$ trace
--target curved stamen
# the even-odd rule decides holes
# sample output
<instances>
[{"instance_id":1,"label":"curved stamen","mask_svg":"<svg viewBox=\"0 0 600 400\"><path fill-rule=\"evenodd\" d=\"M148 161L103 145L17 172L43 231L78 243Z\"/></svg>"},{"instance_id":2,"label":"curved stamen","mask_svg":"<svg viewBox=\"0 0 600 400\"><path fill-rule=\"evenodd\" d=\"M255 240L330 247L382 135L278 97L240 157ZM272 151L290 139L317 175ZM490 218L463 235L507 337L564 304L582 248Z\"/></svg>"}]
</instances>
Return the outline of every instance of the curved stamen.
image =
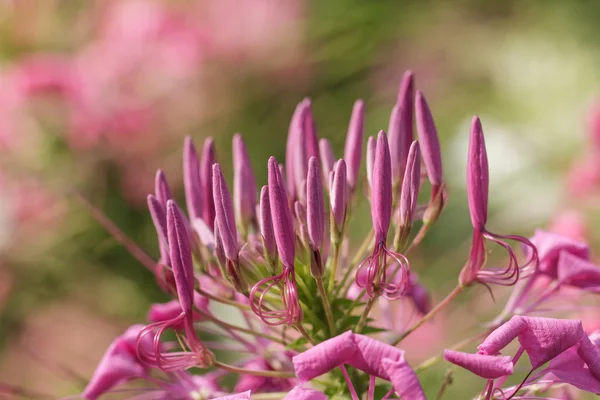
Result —
<instances>
[{"instance_id":1,"label":"curved stamen","mask_svg":"<svg viewBox=\"0 0 600 400\"><path fill-rule=\"evenodd\" d=\"M379 242L375 247L373 253L359 264L356 275L356 283L358 287L365 288L370 299L380 295L389 300L399 299L404 293L407 287L409 263L404 255L388 250L383 242ZM390 275L388 272L388 257L392 258L397 267ZM395 278L398 272L402 274L400 279ZM366 273L361 272L366 270Z\"/></svg>"},{"instance_id":2,"label":"curved stamen","mask_svg":"<svg viewBox=\"0 0 600 400\"><path fill-rule=\"evenodd\" d=\"M294 270L290 268L285 268L281 274L263 279L254 285L250 291L251 307L253 312L266 324L272 326L276 326L284 324L293 325L299 322L302 318L302 310L298 300L298 296L294 273ZM281 309L272 309L264 304L267 296L273 289L278 289L282 304Z\"/></svg>"}]
</instances>

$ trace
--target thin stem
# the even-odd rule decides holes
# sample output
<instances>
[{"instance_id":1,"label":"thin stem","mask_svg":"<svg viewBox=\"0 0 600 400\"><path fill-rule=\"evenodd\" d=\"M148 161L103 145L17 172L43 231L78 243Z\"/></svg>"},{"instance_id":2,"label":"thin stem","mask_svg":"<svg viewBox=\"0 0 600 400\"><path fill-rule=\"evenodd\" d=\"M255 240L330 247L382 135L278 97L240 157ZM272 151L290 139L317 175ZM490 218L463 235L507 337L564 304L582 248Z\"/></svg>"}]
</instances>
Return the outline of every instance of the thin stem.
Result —
<instances>
[{"instance_id":1,"label":"thin stem","mask_svg":"<svg viewBox=\"0 0 600 400\"><path fill-rule=\"evenodd\" d=\"M340 368L341 369L351 394L352 400L360 400L360 399L355 389L346 369L344 365L341 365Z\"/></svg>"},{"instance_id":2,"label":"thin stem","mask_svg":"<svg viewBox=\"0 0 600 400\"><path fill-rule=\"evenodd\" d=\"M333 292L335 285L336 277L339 261L339 257L340 253L341 243L333 243L333 255L331 272L329 278L328 286L328 290L329 292Z\"/></svg>"},{"instance_id":3,"label":"thin stem","mask_svg":"<svg viewBox=\"0 0 600 400\"><path fill-rule=\"evenodd\" d=\"M298 331L307 341L308 342L313 345L316 345L316 343L311 337L305 329L301 323L296 324L298 325L294 325L294 326Z\"/></svg>"},{"instance_id":4,"label":"thin stem","mask_svg":"<svg viewBox=\"0 0 600 400\"><path fill-rule=\"evenodd\" d=\"M451 368L446 371L444 378L444 380L438 393L436 397L436 400L440 400L443 396L447 388L450 384L452 384L453 380L452 376L453 372L452 368Z\"/></svg>"},{"instance_id":5,"label":"thin stem","mask_svg":"<svg viewBox=\"0 0 600 400\"><path fill-rule=\"evenodd\" d=\"M250 335L259 336L270 340L283 345L287 345L287 343L281 339L277 337L261 332L233 325L220 320L212 315L200 309L196 309L196 311L207 319L219 326L226 329L236 330Z\"/></svg>"},{"instance_id":6,"label":"thin stem","mask_svg":"<svg viewBox=\"0 0 600 400\"><path fill-rule=\"evenodd\" d=\"M395 346L401 342L405 338L433 317L459 295L463 291L464 287L459 284L451 293L434 308L410 328L401 335L391 344Z\"/></svg>"},{"instance_id":7,"label":"thin stem","mask_svg":"<svg viewBox=\"0 0 600 400\"><path fill-rule=\"evenodd\" d=\"M317 277L316 280L317 285L324 308L329 327L330 333L332 337L336 335L336 331L331 307L327 294L324 287L323 281L321 277Z\"/></svg>"},{"instance_id":8,"label":"thin stem","mask_svg":"<svg viewBox=\"0 0 600 400\"><path fill-rule=\"evenodd\" d=\"M236 301L214 295L207 292L200 288L196 289L200 294L209 299L217 302L235 307L241 310L247 311L251 311L251 307L245 304L237 302Z\"/></svg>"},{"instance_id":9,"label":"thin stem","mask_svg":"<svg viewBox=\"0 0 600 400\"><path fill-rule=\"evenodd\" d=\"M421 227L417 234L413 239L406 251L405 254L406 255L412 250L418 246L424 238L428 232L430 228L433 223L424 223Z\"/></svg>"},{"instance_id":10,"label":"thin stem","mask_svg":"<svg viewBox=\"0 0 600 400\"><path fill-rule=\"evenodd\" d=\"M238 367L228 364L222 363L216 360L215 360L213 364L216 367L232 373L239 374L244 374L263 377L287 379L292 378L296 378L296 374L292 372L265 370L259 370L247 369Z\"/></svg>"},{"instance_id":11,"label":"thin stem","mask_svg":"<svg viewBox=\"0 0 600 400\"><path fill-rule=\"evenodd\" d=\"M374 231L372 228L367 237L363 242L361 246L351 261L347 268L341 281L336 290L334 297L337 298L340 293L344 293L344 297L345 296L350 286L351 285L346 286L351 273L356 265L360 262L371 243L373 239L374 235Z\"/></svg>"},{"instance_id":12,"label":"thin stem","mask_svg":"<svg viewBox=\"0 0 600 400\"><path fill-rule=\"evenodd\" d=\"M361 333L361 332L366 324L368 316L372 307L374 303L375 298L369 298L366 305L362 315L361 316L355 330L355 333Z\"/></svg>"}]
</instances>

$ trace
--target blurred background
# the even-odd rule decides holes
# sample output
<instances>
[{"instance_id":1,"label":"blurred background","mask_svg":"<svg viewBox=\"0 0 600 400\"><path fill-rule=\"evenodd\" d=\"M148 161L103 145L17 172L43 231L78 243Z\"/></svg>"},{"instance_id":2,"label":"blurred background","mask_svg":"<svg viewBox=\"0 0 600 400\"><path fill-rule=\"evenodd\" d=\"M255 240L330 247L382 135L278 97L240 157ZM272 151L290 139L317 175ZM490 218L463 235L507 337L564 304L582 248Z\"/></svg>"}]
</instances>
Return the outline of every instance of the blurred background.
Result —
<instances>
[{"instance_id":1,"label":"blurred background","mask_svg":"<svg viewBox=\"0 0 600 400\"><path fill-rule=\"evenodd\" d=\"M595 156L600 145L600 109L594 101L600 97L600 2L589 0L538 1L348 0L5 0L0 3L0 399L19 395L55 398L80 392L110 341L128 325L144 320L150 302L167 300L149 273L95 221L72 193L79 190L154 258L158 253L154 231L145 203L157 168L162 168L181 199L181 152L184 135L192 135L198 145L208 135L216 139L219 160L231 178L231 138L236 131L244 134L260 184L266 182L266 161L271 154L283 160L288 124L296 103L308 95L312 100L319 135L330 139L340 158L353 100L365 99L367 135L386 128L402 75L408 69L415 71L417 87L427 95L442 141L445 175L450 191L449 207L412 262L437 301L453 287L468 253L470 230L464 187L468 125L474 113L482 118L490 158L492 223L494 231L532 235L534 228L575 219L580 222L593 242L598 235L593 229L600 216L596 207L600 185L600 165ZM492 311L471 301L451 310L425 332L435 339L426 346L410 346L409 360L419 362L462 337L464 330L441 337L434 335L447 326L474 326ZM468 374L458 373L447 398L463 398L459 393L475 394ZM442 366L421 377L428 394L437 392L446 368ZM359 239L369 230L370 215L364 203L352 236ZM472 295L494 306L483 290ZM26 393L12 393L4 384L22 388Z\"/></svg>"}]
</instances>

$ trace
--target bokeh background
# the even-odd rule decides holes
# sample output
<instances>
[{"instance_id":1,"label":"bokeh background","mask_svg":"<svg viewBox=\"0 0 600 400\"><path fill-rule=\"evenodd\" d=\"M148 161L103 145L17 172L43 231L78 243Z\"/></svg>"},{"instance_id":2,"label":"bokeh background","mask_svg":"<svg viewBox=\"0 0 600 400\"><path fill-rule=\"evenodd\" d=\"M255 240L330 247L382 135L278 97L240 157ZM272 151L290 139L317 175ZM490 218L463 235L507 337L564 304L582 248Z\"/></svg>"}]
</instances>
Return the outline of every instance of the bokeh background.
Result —
<instances>
[{"instance_id":1,"label":"bokeh background","mask_svg":"<svg viewBox=\"0 0 600 400\"><path fill-rule=\"evenodd\" d=\"M54 398L80 392L111 339L132 323L143 321L150 302L167 300L149 273L95 221L74 194L79 191L151 255L158 255L155 234L145 204L157 168L162 168L181 199L181 151L184 135L192 135L198 143L212 135L227 176L231 177L230 146L233 133L243 133L260 183L266 182L266 161L271 154L283 159L288 124L295 105L306 96L312 98L319 136L329 138L340 157L352 105L357 97L366 101L368 135L386 128L402 74L408 69L415 71L417 86L426 93L442 140L445 175L450 191L449 207L412 262L436 301L453 288L468 251L470 232L464 185L469 119L476 113L482 118L490 158L492 223L496 231L530 235L535 228L580 217L593 243L598 235L597 189L600 185L600 168L594 158L600 139L595 99L600 97L600 2L589 0L538 1L354 0L5 0L0 2L0 398ZM494 303L482 289L442 316L422 334L431 339L410 344L409 359L417 363L461 338L493 312ZM459 371L447 398L466 398L481 390L479 381ZM441 365L421 377L429 396L438 390L447 366ZM358 240L368 231L371 216L363 203L352 235Z\"/></svg>"}]
</instances>

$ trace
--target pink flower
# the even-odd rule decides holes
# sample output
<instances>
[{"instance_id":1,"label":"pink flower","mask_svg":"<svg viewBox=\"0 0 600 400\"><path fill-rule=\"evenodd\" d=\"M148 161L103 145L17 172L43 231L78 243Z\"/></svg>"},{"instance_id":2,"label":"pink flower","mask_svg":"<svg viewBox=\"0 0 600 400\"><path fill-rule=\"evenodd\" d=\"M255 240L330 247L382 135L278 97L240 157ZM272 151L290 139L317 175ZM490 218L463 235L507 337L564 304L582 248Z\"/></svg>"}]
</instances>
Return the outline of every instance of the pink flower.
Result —
<instances>
[{"instance_id":1,"label":"pink flower","mask_svg":"<svg viewBox=\"0 0 600 400\"><path fill-rule=\"evenodd\" d=\"M322 375L338 367L348 364L370 375L391 381L395 391L402 397L418 400L425 399L423 391L415 373L404 358L404 351L371 338L367 336L355 334L349 331L325 341L294 357L293 362L296 374L301 383L305 382Z\"/></svg>"}]
</instances>

